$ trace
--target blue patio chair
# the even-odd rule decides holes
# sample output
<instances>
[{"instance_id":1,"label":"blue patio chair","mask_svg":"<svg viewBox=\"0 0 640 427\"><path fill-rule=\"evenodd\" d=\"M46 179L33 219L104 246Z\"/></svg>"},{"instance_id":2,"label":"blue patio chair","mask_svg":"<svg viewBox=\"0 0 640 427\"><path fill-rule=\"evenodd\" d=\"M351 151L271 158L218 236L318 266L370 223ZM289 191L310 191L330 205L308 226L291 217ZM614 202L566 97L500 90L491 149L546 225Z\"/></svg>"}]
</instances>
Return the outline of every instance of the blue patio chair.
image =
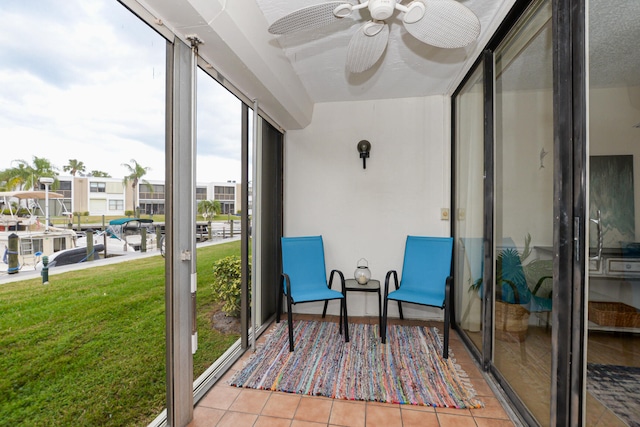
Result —
<instances>
[{"instance_id":1,"label":"blue patio chair","mask_svg":"<svg viewBox=\"0 0 640 427\"><path fill-rule=\"evenodd\" d=\"M453 238L447 237L431 237L407 236L401 280L399 284L396 270L392 270L387 273L385 280L383 316L383 324L381 333L382 343L386 343L388 300L396 300L398 304L400 319L403 319L402 302L437 307L444 310L444 340L443 357L448 358L449 327L450 319L450 299L452 279L451 272L451 266L453 243ZM389 292L389 283L392 278L394 279L396 290Z\"/></svg>"},{"instance_id":2,"label":"blue patio chair","mask_svg":"<svg viewBox=\"0 0 640 427\"><path fill-rule=\"evenodd\" d=\"M329 283L327 282L323 244L322 236L308 236L304 237L282 237L282 269L281 284L277 301L277 320L279 324L283 292L286 297L287 307L290 351L294 351L293 335L292 304L321 301L340 300L340 334L342 334L343 322L344 318L345 342L349 342L347 310L345 294L345 281L343 273L335 269L331 271ZM341 285L341 292L330 289L336 272L340 279Z\"/></svg>"}]
</instances>

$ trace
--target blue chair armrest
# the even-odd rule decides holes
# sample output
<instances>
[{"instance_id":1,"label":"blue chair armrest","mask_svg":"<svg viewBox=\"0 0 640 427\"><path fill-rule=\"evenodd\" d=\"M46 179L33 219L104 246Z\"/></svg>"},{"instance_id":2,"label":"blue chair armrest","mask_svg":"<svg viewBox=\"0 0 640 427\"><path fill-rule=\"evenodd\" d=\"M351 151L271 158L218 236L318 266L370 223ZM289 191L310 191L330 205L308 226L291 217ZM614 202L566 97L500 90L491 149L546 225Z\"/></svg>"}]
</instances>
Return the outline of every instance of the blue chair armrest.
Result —
<instances>
[{"instance_id":1,"label":"blue chair armrest","mask_svg":"<svg viewBox=\"0 0 640 427\"><path fill-rule=\"evenodd\" d=\"M553 276L542 276L538 281L532 292L533 295L537 295L536 294L545 280L549 279L553 279Z\"/></svg>"},{"instance_id":2,"label":"blue chair armrest","mask_svg":"<svg viewBox=\"0 0 640 427\"><path fill-rule=\"evenodd\" d=\"M505 284L509 285L511 288L514 296L514 300L513 304L520 304L520 295L517 287L513 281L506 279L502 279L502 280L499 287L498 285L496 292L496 296L500 301L512 303L504 300L503 297L502 286Z\"/></svg>"},{"instance_id":3,"label":"blue chair armrest","mask_svg":"<svg viewBox=\"0 0 640 427\"><path fill-rule=\"evenodd\" d=\"M282 273L282 283L285 288L285 293L288 298L291 296L291 285L289 276L285 273Z\"/></svg>"},{"instance_id":4,"label":"blue chair armrest","mask_svg":"<svg viewBox=\"0 0 640 427\"><path fill-rule=\"evenodd\" d=\"M391 278L393 277L396 290L398 289L398 278L397 271L395 270L391 270L387 272L385 279L385 287L384 294L385 300L389 293L389 283Z\"/></svg>"},{"instance_id":5,"label":"blue chair armrest","mask_svg":"<svg viewBox=\"0 0 640 427\"><path fill-rule=\"evenodd\" d=\"M343 273L339 270L335 269L330 272L330 276L329 281L327 285L330 289L332 288L334 273L337 273L340 278L341 286L341 292L342 292L344 296L346 292L345 285L345 279Z\"/></svg>"}]
</instances>

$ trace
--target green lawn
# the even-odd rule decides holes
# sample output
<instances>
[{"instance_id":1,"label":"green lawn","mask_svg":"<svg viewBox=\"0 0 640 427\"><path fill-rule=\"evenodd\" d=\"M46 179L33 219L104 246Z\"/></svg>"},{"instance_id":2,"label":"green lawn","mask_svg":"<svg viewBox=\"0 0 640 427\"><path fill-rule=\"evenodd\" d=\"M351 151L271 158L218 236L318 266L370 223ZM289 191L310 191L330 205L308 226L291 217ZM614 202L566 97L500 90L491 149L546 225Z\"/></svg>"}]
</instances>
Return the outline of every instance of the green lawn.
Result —
<instances>
[{"instance_id":1,"label":"green lawn","mask_svg":"<svg viewBox=\"0 0 640 427\"><path fill-rule=\"evenodd\" d=\"M50 276L50 285L42 285L40 278L0 285L0 426L102 425L148 425L165 406L165 340L164 259L159 256L149 258ZM198 312L199 348L194 358L194 379L238 339L237 335L222 335L211 327L211 316L217 305L211 300L212 265L215 260L231 254L240 254L240 241L198 248Z\"/></svg>"}]
</instances>

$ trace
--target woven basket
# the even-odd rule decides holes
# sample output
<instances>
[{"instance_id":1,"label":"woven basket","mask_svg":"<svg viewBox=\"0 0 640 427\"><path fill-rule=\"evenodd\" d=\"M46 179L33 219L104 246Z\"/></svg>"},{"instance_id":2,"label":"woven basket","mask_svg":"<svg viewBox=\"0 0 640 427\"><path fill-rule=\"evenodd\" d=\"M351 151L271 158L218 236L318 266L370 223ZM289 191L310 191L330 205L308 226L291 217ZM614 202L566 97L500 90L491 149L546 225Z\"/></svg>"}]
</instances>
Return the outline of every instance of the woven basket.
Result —
<instances>
[{"instance_id":1,"label":"woven basket","mask_svg":"<svg viewBox=\"0 0 640 427\"><path fill-rule=\"evenodd\" d=\"M589 320L599 325L604 326L640 328L640 312L636 308L620 302L589 302L588 312Z\"/></svg>"},{"instance_id":2,"label":"woven basket","mask_svg":"<svg viewBox=\"0 0 640 427\"><path fill-rule=\"evenodd\" d=\"M521 342L525 340L528 328L530 313L527 309L520 305L507 303L500 301L496 301L495 308L495 328L496 338L504 341L517 342Z\"/></svg>"}]
</instances>

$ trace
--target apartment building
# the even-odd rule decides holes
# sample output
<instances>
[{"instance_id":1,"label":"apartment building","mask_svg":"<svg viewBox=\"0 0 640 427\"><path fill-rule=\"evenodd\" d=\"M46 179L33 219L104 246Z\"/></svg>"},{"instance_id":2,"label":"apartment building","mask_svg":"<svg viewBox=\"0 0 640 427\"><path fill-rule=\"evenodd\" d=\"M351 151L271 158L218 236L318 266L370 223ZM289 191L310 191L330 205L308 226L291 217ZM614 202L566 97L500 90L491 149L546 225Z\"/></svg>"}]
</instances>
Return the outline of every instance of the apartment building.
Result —
<instances>
[{"instance_id":1,"label":"apartment building","mask_svg":"<svg viewBox=\"0 0 640 427\"><path fill-rule=\"evenodd\" d=\"M152 215L156 214L163 215L165 211L165 182L154 180L140 182L135 195L132 186L124 184L122 179L114 178L83 176L58 176L59 187L56 191L64 195L62 202L67 212L87 212L91 215L120 216L126 212L135 210L136 204L141 214ZM235 214L241 209L240 194L240 185L235 182L230 181L218 183L198 183L196 187L196 201L215 200L220 202L223 214ZM50 213L54 216L63 214L63 209L51 207L57 211Z\"/></svg>"}]
</instances>

